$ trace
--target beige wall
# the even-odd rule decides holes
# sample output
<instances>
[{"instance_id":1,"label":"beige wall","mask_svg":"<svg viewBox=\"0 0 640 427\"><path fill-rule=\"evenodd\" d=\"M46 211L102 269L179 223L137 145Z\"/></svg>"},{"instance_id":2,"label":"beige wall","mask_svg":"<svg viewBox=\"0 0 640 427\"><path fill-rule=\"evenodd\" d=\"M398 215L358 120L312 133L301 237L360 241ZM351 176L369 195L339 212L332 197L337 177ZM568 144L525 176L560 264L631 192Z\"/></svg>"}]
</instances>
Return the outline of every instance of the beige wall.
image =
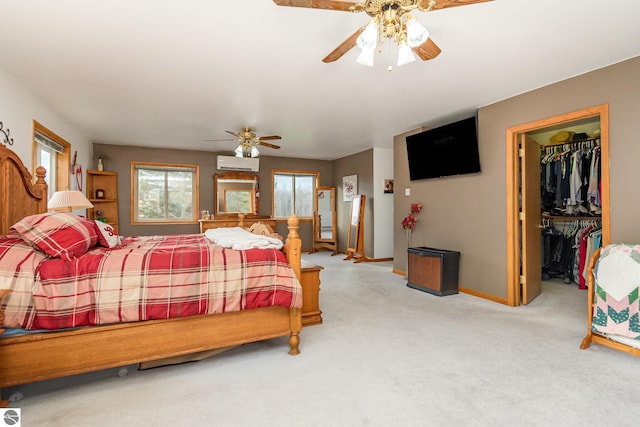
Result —
<instances>
[{"instance_id":1,"label":"beige wall","mask_svg":"<svg viewBox=\"0 0 640 427\"><path fill-rule=\"evenodd\" d=\"M195 164L200 166L200 180L199 184L200 194L199 210L207 209L213 212L213 175L217 172L216 165L216 155L221 154L228 155L228 153L220 153L201 151L162 149L132 146L112 145L95 143L93 147L94 155L101 154L105 156L105 170L118 172L118 188L120 233L125 236L136 235L153 235L199 233L199 224L173 225L132 225L130 210L131 197L130 184L131 180L130 165L132 161L143 161L164 163ZM260 197L258 204L259 215L271 215L272 192L271 173L272 169L288 169L320 172L320 185L332 185L332 162L323 160L296 159L266 156L261 156L259 173ZM312 244L311 235L312 227L311 222L303 222L300 226L300 233L303 243L303 249L310 249ZM286 223L279 223L276 230L282 235L287 235Z\"/></svg>"},{"instance_id":2,"label":"beige wall","mask_svg":"<svg viewBox=\"0 0 640 427\"><path fill-rule=\"evenodd\" d=\"M357 175L358 183L357 194L361 194L366 196L364 231L364 237L365 255L368 257L373 257L373 234L374 230L373 215L373 203L375 202L373 188L373 149L365 151L333 161L333 184L336 188L336 202L338 233L338 250L346 253L349 219L351 207L351 203L343 200L342 178L345 176Z\"/></svg>"},{"instance_id":3,"label":"beige wall","mask_svg":"<svg viewBox=\"0 0 640 427\"><path fill-rule=\"evenodd\" d=\"M506 298L506 136L506 128L602 104L609 104L610 127L611 217L612 242L640 243L640 229L638 221L639 192L636 185L640 146L638 138L640 107L640 58L630 60L532 91L479 109L478 114L480 157L482 172L478 174L409 183L404 143L396 138L394 149L395 190L398 194L406 185L412 188L412 201L420 201L425 206L414 236L414 246L422 245L461 251L459 286L500 298ZM405 248L399 245L396 238L394 267L404 271ZM407 202L395 196L395 221L404 216Z\"/></svg>"}]
</instances>

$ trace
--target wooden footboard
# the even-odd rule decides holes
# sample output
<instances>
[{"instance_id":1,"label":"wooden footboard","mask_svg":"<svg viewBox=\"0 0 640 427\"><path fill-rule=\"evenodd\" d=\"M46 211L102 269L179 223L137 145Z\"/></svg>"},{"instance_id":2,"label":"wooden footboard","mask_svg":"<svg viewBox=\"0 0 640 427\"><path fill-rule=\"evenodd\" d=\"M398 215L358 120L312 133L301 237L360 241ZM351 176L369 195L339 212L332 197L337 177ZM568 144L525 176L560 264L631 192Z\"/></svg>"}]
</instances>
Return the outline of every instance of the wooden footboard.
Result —
<instances>
[{"instance_id":1,"label":"wooden footboard","mask_svg":"<svg viewBox=\"0 0 640 427\"><path fill-rule=\"evenodd\" d=\"M150 321L91 327L63 332L41 333L16 337L2 338L0 346L0 386L4 387L138 363L289 335L290 354L299 354L299 332L301 328L300 309L290 309L282 307L267 307L259 309L176 319Z\"/></svg>"}]
</instances>

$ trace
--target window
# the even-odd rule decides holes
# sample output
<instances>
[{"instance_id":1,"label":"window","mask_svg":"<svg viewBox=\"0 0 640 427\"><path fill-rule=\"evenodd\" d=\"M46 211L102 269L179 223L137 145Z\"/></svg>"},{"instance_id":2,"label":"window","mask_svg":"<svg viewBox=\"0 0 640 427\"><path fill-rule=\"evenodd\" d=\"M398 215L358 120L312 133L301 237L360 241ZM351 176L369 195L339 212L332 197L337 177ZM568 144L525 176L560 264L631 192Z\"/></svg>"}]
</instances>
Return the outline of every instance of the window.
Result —
<instances>
[{"instance_id":1,"label":"window","mask_svg":"<svg viewBox=\"0 0 640 427\"><path fill-rule=\"evenodd\" d=\"M198 195L199 169L197 165L181 165L138 162L132 162L132 185L133 193L131 210L133 213L132 224L159 223L188 223L198 221Z\"/></svg>"},{"instance_id":2,"label":"window","mask_svg":"<svg viewBox=\"0 0 640 427\"><path fill-rule=\"evenodd\" d=\"M70 144L37 122L33 120L33 169L32 174L35 178L35 169L40 166L44 167L47 171L45 179L48 186L48 198L50 199L55 192L61 190L69 189L69 172ZM82 190L81 183L76 185L73 189Z\"/></svg>"},{"instance_id":3,"label":"window","mask_svg":"<svg viewBox=\"0 0 640 427\"><path fill-rule=\"evenodd\" d=\"M314 211L314 195L319 173L315 172L281 171L272 171L273 179L273 217L278 218L285 218L294 213L301 219L312 219Z\"/></svg>"}]
</instances>

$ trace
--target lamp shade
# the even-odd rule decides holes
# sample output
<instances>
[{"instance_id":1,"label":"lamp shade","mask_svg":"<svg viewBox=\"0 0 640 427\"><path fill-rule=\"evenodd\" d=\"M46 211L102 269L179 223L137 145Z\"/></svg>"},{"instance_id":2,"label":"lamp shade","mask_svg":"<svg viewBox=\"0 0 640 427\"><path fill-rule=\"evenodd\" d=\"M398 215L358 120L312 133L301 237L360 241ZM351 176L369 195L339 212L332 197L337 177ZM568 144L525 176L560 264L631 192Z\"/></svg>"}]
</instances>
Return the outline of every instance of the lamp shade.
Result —
<instances>
[{"instance_id":1,"label":"lamp shade","mask_svg":"<svg viewBox=\"0 0 640 427\"><path fill-rule=\"evenodd\" d=\"M93 204L79 191L72 191L69 190L65 191L59 191L54 193L54 194L48 203L48 209L56 211L60 210L65 211L71 211L75 209L81 209L92 208Z\"/></svg>"},{"instance_id":2,"label":"lamp shade","mask_svg":"<svg viewBox=\"0 0 640 427\"><path fill-rule=\"evenodd\" d=\"M374 50L377 44L378 32L377 21L372 18L368 24L356 40L356 44L363 50L367 49Z\"/></svg>"},{"instance_id":3,"label":"lamp shade","mask_svg":"<svg viewBox=\"0 0 640 427\"><path fill-rule=\"evenodd\" d=\"M413 54L411 49L405 41L402 41L399 45L397 66L399 66L415 61L415 58Z\"/></svg>"},{"instance_id":4,"label":"lamp shade","mask_svg":"<svg viewBox=\"0 0 640 427\"><path fill-rule=\"evenodd\" d=\"M419 46L425 42L429 37L429 32L423 25L419 23L415 17L409 16L406 24L407 36L407 43L409 47L415 47Z\"/></svg>"}]
</instances>

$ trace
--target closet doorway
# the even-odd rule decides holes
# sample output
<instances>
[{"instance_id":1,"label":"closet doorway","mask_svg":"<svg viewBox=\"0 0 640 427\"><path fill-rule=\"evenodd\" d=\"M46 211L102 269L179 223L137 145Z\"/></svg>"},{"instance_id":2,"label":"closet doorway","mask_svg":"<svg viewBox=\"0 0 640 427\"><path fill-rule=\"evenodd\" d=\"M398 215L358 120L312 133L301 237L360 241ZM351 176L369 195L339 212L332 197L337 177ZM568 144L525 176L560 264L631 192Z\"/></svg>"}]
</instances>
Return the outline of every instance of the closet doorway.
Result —
<instances>
[{"instance_id":1,"label":"closet doorway","mask_svg":"<svg viewBox=\"0 0 640 427\"><path fill-rule=\"evenodd\" d=\"M507 129L506 141L507 163L507 278L507 301L509 305L516 306L529 303L541 293L542 255L542 226L540 176L540 145L531 136L598 121L600 132L600 178L602 245L610 243L609 165L608 114L608 105L605 104L520 125Z\"/></svg>"}]
</instances>

